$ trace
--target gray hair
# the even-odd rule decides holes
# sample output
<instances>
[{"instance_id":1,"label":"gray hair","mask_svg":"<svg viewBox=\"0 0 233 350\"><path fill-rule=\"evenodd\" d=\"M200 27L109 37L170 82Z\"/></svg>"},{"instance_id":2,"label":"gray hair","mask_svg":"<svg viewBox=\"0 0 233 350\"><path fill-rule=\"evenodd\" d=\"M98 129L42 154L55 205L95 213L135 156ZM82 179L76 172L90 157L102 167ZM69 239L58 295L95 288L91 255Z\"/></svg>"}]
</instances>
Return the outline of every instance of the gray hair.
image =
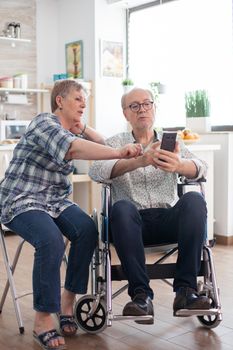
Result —
<instances>
[{"instance_id":1,"label":"gray hair","mask_svg":"<svg viewBox=\"0 0 233 350\"><path fill-rule=\"evenodd\" d=\"M68 79L66 80L60 80L56 82L55 83L51 93L51 106L52 114L58 107L56 100L56 97L59 96L65 97L69 94L71 90L81 91L82 89L87 95L87 92L83 86L75 80Z\"/></svg>"},{"instance_id":2,"label":"gray hair","mask_svg":"<svg viewBox=\"0 0 233 350\"><path fill-rule=\"evenodd\" d=\"M151 90L137 87L134 88L127 92L122 95L121 100L121 106L123 110L125 107L125 103L126 97L130 94L135 91L142 91L147 92L150 96L152 100L153 101L154 101L154 97L152 92Z\"/></svg>"}]
</instances>

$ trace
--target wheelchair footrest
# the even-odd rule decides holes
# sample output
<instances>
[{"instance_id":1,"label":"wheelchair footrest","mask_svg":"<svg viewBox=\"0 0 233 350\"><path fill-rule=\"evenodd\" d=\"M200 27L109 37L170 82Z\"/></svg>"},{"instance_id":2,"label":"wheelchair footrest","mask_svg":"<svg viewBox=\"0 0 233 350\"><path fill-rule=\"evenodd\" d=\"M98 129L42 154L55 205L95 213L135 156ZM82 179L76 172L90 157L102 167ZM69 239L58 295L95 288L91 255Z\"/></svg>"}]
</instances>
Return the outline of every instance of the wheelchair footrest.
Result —
<instances>
[{"instance_id":1,"label":"wheelchair footrest","mask_svg":"<svg viewBox=\"0 0 233 350\"><path fill-rule=\"evenodd\" d=\"M152 320L155 318L151 315L139 316L130 316L116 315L112 315L112 316L111 320L115 321L115 320L119 321L120 320L127 321L125 320L141 321L147 321Z\"/></svg>"},{"instance_id":2,"label":"wheelchair footrest","mask_svg":"<svg viewBox=\"0 0 233 350\"><path fill-rule=\"evenodd\" d=\"M183 309L177 310L174 314L174 316L179 317L197 316L213 315L220 314L220 310L217 308L213 308L209 309L191 309L193 310L187 309Z\"/></svg>"}]
</instances>

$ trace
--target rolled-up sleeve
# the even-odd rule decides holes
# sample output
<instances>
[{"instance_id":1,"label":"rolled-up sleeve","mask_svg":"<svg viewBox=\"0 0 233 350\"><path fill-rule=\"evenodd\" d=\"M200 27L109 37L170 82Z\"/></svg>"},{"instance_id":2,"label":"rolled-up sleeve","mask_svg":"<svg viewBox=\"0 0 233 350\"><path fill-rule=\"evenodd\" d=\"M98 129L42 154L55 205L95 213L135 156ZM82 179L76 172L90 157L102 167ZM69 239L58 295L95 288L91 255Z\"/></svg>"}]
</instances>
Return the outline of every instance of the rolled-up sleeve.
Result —
<instances>
[{"instance_id":1,"label":"rolled-up sleeve","mask_svg":"<svg viewBox=\"0 0 233 350\"><path fill-rule=\"evenodd\" d=\"M114 159L115 160L99 161L94 161L89 170L89 175L91 178L93 180L97 182L110 183L112 182L111 177L112 170L114 166L118 160Z\"/></svg>"},{"instance_id":2,"label":"rolled-up sleeve","mask_svg":"<svg viewBox=\"0 0 233 350\"><path fill-rule=\"evenodd\" d=\"M91 166L89 170L89 175L92 179L93 180L97 182L110 183L112 182L111 177L112 170L115 164L117 163L118 159L114 159L112 160L94 161ZM127 142L124 141L124 137L121 136L121 134L119 135L116 135L106 140L105 144L109 146L114 148L118 148L121 147L127 143ZM123 133L122 135L126 135L126 132L125 134Z\"/></svg>"},{"instance_id":3,"label":"rolled-up sleeve","mask_svg":"<svg viewBox=\"0 0 233 350\"><path fill-rule=\"evenodd\" d=\"M196 181L202 178L206 178L207 174L208 167L207 163L203 160L199 158L193 153L189 151L182 141L178 144L180 144L181 153L181 157L187 159L192 160L195 165L197 170L195 178L190 179L190 181ZM189 181L189 179L186 180Z\"/></svg>"}]
</instances>

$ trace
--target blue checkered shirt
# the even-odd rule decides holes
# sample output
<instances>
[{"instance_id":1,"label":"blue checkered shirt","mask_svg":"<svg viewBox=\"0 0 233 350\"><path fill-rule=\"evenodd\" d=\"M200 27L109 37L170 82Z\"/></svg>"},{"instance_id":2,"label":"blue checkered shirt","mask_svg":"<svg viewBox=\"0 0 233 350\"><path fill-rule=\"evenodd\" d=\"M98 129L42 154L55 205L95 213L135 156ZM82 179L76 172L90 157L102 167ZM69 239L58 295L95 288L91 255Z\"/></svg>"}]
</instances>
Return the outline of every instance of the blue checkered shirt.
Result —
<instances>
[{"instance_id":1,"label":"blue checkered shirt","mask_svg":"<svg viewBox=\"0 0 233 350\"><path fill-rule=\"evenodd\" d=\"M3 224L9 222L16 216L28 210L41 210L46 212L53 217L57 217L66 208L72 204L67 198L71 192L71 185L68 176L73 170L73 166L72 162L64 159L72 141L76 140L76 136L62 127L60 122L56 116L48 113L42 113L34 118L16 146L14 150L13 157L3 179L0 184L0 219Z\"/></svg>"}]
</instances>

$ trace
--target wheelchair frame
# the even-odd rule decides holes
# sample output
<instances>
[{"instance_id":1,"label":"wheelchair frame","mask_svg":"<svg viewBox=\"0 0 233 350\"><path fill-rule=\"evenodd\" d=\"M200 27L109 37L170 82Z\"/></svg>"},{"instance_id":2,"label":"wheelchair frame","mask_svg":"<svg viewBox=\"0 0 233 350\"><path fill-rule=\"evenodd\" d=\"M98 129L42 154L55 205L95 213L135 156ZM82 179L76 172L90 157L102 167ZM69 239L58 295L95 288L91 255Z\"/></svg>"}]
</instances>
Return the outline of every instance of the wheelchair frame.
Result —
<instances>
[{"instance_id":1,"label":"wheelchair frame","mask_svg":"<svg viewBox=\"0 0 233 350\"><path fill-rule=\"evenodd\" d=\"M102 196L102 210L100 216L99 242L95 250L91 266L91 294L81 297L76 303L74 312L75 318L80 328L89 333L95 334L101 332L108 326L112 326L112 321L121 320L125 320L144 321L153 318L153 316L132 316L114 315L112 307L112 300L128 288L128 283L113 293L112 288L112 281L116 281L127 280L120 265L111 265L111 256L109 238L109 211L111 199L110 185L103 185ZM209 297L212 301L210 310L193 310L183 309L176 312L176 316L184 317L189 316L196 316L201 324L205 327L210 328L214 328L218 326L222 319L221 307L212 253L210 248L214 246L214 241L210 242L207 241L203 247L203 251L200 271L198 276L203 276L203 281L198 280L198 293ZM176 253L178 249L177 244L156 261L152 264L146 264L148 274L150 279L161 279L170 285L172 285L167 279L174 278L176 263L162 263L172 255ZM92 216L97 228L98 228L98 222L97 213L95 209ZM187 185L187 182L182 182L180 186Z\"/></svg>"}]
</instances>

